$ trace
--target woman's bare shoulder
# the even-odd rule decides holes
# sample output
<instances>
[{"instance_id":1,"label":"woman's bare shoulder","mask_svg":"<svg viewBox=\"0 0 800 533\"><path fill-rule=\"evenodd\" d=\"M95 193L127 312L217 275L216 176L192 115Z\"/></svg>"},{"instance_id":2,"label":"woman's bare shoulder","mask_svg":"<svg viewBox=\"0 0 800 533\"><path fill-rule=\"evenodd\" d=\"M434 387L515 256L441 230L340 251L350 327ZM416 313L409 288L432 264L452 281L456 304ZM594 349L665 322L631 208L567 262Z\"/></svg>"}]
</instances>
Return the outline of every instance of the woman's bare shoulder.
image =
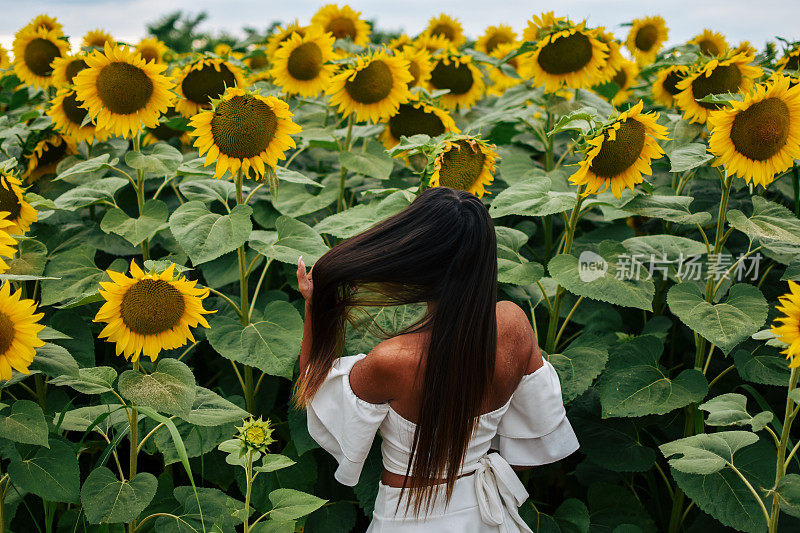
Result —
<instances>
[{"instance_id":1,"label":"woman's bare shoulder","mask_svg":"<svg viewBox=\"0 0 800 533\"><path fill-rule=\"evenodd\" d=\"M497 303L498 345L498 352L506 355L508 361L520 375L531 373L535 371L543 365L543 361L537 338L530 321L525 311L512 301L501 301Z\"/></svg>"},{"instance_id":2,"label":"woman's bare shoulder","mask_svg":"<svg viewBox=\"0 0 800 533\"><path fill-rule=\"evenodd\" d=\"M419 360L419 350L412 346L416 340L406 335L402 335L384 340L372 349L364 358L354 365L350 375L350 382L353 392L359 397L370 403L381 403L389 401L395 398L398 390L414 379L412 374L416 371Z\"/></svg>"}]
</instances>

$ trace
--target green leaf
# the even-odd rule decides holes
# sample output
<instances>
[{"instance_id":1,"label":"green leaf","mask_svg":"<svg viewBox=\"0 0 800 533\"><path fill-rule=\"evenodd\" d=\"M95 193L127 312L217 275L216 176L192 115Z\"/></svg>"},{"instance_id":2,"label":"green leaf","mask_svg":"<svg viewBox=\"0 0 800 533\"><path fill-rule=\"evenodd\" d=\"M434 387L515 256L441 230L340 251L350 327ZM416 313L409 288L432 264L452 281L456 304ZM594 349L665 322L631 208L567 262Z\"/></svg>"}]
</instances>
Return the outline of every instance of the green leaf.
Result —
<instances>
[{"instance_id":1,"label":"green leaf","mask_svg":"<svg viewBox=\"0 0 800 533\"><path fill-rule=\"evenodd\" d=\"M159 142L151 147L147 147L141 152L131 151L126 154L125 159L126 164L132 168L143 171L165 176L175 172L181 165L183 161L183 157L181 152L167 143L163 142Z\"/></svg>"},{"instance_id":2,"label":"green leaf","mask_svg":"<svg viewBox=\"0 0 800 533\"><path fill-rule=\"evenodd\" d=\"M753 417L747 411L747 398L743 395L735 393L727 393L718 396L700 405L699 408L709 413L706 419L706 424L712 426L727 426L734 425L739 426L750 425L753 431L760 431L773 420L773 413L769 411L765 411L758 414Z\"/></svg>"},{"instance_id":3,"label":"green leaf","mask_svg":"<svg viewBox=\"0 0 800 533\"><path fill-rule=\"evenodd\" d=\"M5 259L10 268L4 273L8 275L35 276L39 277L43 274L47 258L47 247L42 243L34 239L19 240L18 255L10 260Z\"/></svg>"},{"instance_id":4,"label":"green leaf","mask_svg":"<svg viewBox=\"0 0 800 533\"><path fill-rule=\"evenodd\" d=\"M263 472L270 472L289 467L297 463L291 459L281 454L265 454L261 461L261 465L252 467L254 471Z\"/></svg>"},{"instance_id":5,"label":"green leaf","mask_svg":"<svg viewBox=\"0 0 800 533\"><path fill-rule=\"evenodd\" d=\"M688 256L705 254L707 250L704 243L683 237L671 235L648 235L629 238L621 242L623 246L631 256L638 254L641 261L648 263L652 257L656 262L673 262ZM657 272L653 275L658 277Z\"/></svg>"},{"instance_id":6,"label":"green leaf","mask_svg":"<svg viewBox=\"0 0 800 533\"><path fill-rule=\"evenodd\" d=\"M277 178L282 181L290 183L306 185L309 185L320 188L324 186L319 183L299 172L290 170L282 167L278 167L275 169Z\"/></svg>"},{"instance_id":7,"label":"green leaf","mask_svg":"<svg viewBox=\"0 0 800 533\"><path fill-rule=\"evenodd\" d=\"M112 427L123 426L128 426L128 421L127 412L121 404L100 404L98 405L88 406L70 410L66 412L61 420L60 429L67 431L86 431L90 426L94 425L94 430L103 432L107 434ZM54 424L58 423L60 415L56 415Z\"/></svg>"},{"instance_id":8,"label":"green leaf","mask_svg":"<svg viewBox=\"0 0 800 533\"><path fill-rule=\"evenodd\" d=\"M767 319L768 304L757 287L747 284L735 284L730 289L726 301L716 304L709 303L704 300L697 285L690 282L682 282L670 288L667 299L670 310L678 316L682 322L727 354L737 345L758 331Z\"/></svg>"},{"instance_id":9,"label":"green leaf","mask_svg":"<svg viewBox=\"0 0 800 533\"><path fill-rule=\"evenodd\" d=\"M241 420L249 416L248 412L226 399L212 391L203 387L197 386L193 405L188 413L183 414L179 414L179 417L191 424L198 426L217 426L233 422L241 422Z\"/></svg>"},{"instance_id":10,"label":"green leaf","mask_svg":"<svg viewBox=\"0 0 800 533\"><path fill-rule=\"evenodd\" d=\"M320 447L310 435L308 431L307 421L307 417L305 409L290 408L288 411L288 424L292 441L299 456L312 449Z\"/></svg>"},{"instance_id":11,"label":"green leaf","mask_svg":"<svg viewBox=\"0 0 800 533\"><path fill-rule=\"evenodd\" d=\"M273 199L274 207L282 214L293 217L298 217L318 211L328 206L337 200L338 196L338 183L334 180L329 180L323 183L323 188L315 193L309 192L307 187L303 185L291 183L286 183L281 186L281 191L278 199Z\"/></svg>"},{"instance_id":12,"label":"green leaf","mask_svg":"<svg viewBox=\"0 0 800 533\"><path fill-rule=\"evenodd\" d=\"M229 215L221 215L210 212L204 203L197 201L190 201L180 206L169 218L169 224L173 235L195 265L210 261L238 248L244 244L252 231L252 224L251 220L252 208L245 205L239 205L233 208Z\"/></svg>"},{"instance_id":13,"label":"green leaf","mask_svg":"<svg viewBox=\"0 0 800 533\"><path fill-rule=\"evenodd\" d=\"M380 342L384 332L389 335L395 335L424 316L427 311L425 304L410 304L398 306L374 307L362 308L352 314L355 323L354 327L348 327L345 340L347 353L368 353Z\"/></svg>"},{"instance_id":14,"label":"green leaf","mask_svg":"<svg viewBox=\"0 0 800 533\"><path fill-rule=\"evenodd\" d=\"M553 518L560 528L562 533L588 533L590 529L590 519L589 512L585 504L579 500L574 498L569 498L560 505L554 514Z\"/></svg>"},{"instance_id":15,"label":"green leaf","mask_svg":"<svg viewBox=\"0 0 800 533\"><path fill-rule=\"evenodd\" d=\"M99 282L104 277L104 272L97 268L94 262L96 248L87 244L83 244L60 251L53 254L47 264L44 273L48 277L61 278L57 280L42 281L42 305L49 305L72 298L76 298L97 290Z\"/></svg>"},{"instance_id":16,"label":"green leaf","mask_svg":"<svg viewBox=\"0 0 800 533\"><path fill-rule=\"evenodd\" d=\"M53 502L77 503L80 495L80 473L76 453L70 444L54 439L50 444L50 448L38 448L29 457L25 456L12 460L8 467L8 472L11 480L17 488L35 494L45 500Z\"/></svg>"},{"instance_id":17,"label":"green leaf","mask_svg":"<svg viewBox=\"0 0 800 533\"><path fill-rule=\"evenodd\" d=\"M297 490L280 488L273 491L268 495L273 507L270 515L273 520L282 521L293 520L309 514L323 505L328 501Z\"/></svg>"},{"instance_id":18,"label":"green leaf","mask_svg":"<svg viewBox=\"0 0 800 533\"><path fill-rule=\"evenodd\" d=\"M639 434L639 430L633 419L619 418L609 419L601 418L599 412L570 411L570 420L581 444L581 450L590 460L606 469L618 472L643 472L651 469L657 455L653 449L642 444Z\"/></svg>"},{"instance_id":19,"label":"green leaf","mask_svg":"<svg viewBox=\"0 0 800 533\"><path fill-rule=\"evenodd\" d=\"M329 249L318 232L314 229L302 222L282 215L276 221L276 232L255 231L251 235L249 243L251 247L268 258L275 259L282 262L296 265L299 257L303 256L306 263L310 265L314 263Z\"/></svg>"},{"instance_id":20,"label":"green leaf","mask_svg":"<svg viewBox=\"0 0 800 533\"><path fill-rule=\"evenodd\" d=\"M29 400L16 400L11 406L10 411L6 411L4 405L0 410L0 434L4 438L16 442L49 447L48 440L48 428L41 406Z\"/></svg>"},{"instance_id":21,"label":"green leaf","mask_svg":"<svg viewBox=\"0 0 800 533\"><path fill-rule=\"evenodd\" d=\"M86 518L90 524L111 523L129 523L139 516L156 494L157 480L151 473L141 472L135 475L132 480L120 481L112 471L105 467L100 466L91 472L84 483L81 492L81 501Z\"/></svg>"},{"instance_id":22,"label":"green leaf","mask_svg":"<svg viewBox=\"0 0 800 533\"><path fill-rule=\"evenodd\" d=\"M792 473L784 475L777 484L774 491L779 495L781 511L795 517L800 517L800 475Z\"/></svg>"},{"instance_id":23,"label":"green leaf","mask_svg":"<svg viewBox=\"0 0 800 533\"><path fill-rule=\"evenodd\" d=\"M571 293L588 298L626 307L631 307L648 311L652 311L652 300L655 290L653 281L645 279L618 279L617 270L625 268L617 263L619 257L626 252L621 246L608 244L612 241L604 241L601 246L599 255L588 251L581 254L582 259L569 254L560 254L552 258L547 266L550 276ZM581 275L581 265L588 262L602 264L608 268L597 270L593 276Z\"/></svg>"},{"instance_id":24,"label":"green leaf","mask_svg":"<svg viewBox=\"0 0 800 533\"><path fill-rule=\"evenodd\" d=\"M99 156L85 161L79 162L59 174L53 181L63 181L73 184L80 184L92 179L97 171L114 168L112 167L118 163L118 158L113 158L108 154L103 154Z\"/></svg>"},{"instance_id":25,"label":"green leaf","mask_svg":"<svg viewBox=\"0 0 800 533\"><path fill-rule=\"evenodd\" d=\"M119 391L122 396L135 404L150 407L160 412L172 415L185 414L189 413L194 403L195 397L195 379L189 367L176 359L162 359L158 363L155 371L151 374L145 374L139 371L127 370L120 375L118 382Z\"/></svg>"},{"instance_id":26,"label":"green leaf","mask_svg":"<svg viewBox=\"0 0 800 533\"><path fill-rule=\"evenodd\" d=\"M737 451L758 441L758 436L754 433L746 431L724 431L711 434L701 434L687 437L661 445L659 448L669 461L671 467L684 473L708 475L718 472L727 465L734 464L734 456Z\"/></svg>"},{"instance_id":27,"label":"green leaf","mask_svg":"<svg viewBox=\"0 0 800 533\"><path fill-rule=\"evenodd\" d=\"M535 216L543 216L562 212L572 209L577 201L574 193L559 192L551 191L551 180L546 177L536 177L517 182L500 192L492 202L489 211L493 219L508 215Z\"/></svg>"},{"instance_id":28,"label":"green leaf","mask_svg":"<svg viewBox=\"0 0 800 533\"><path fill-rule=\"evenodd\" d=\"M380 179L385 179L389 177L394 165L394 161L391 157L379 143L371 142L367 146L367 151L363 152L357 151L339 152L338 156L341 165L351 171L360 174L370 177Z\"/></svg>"},{"instance_id":29,"label":"green leaf","mask_svg":"<svg viewBox=\"0 0 800 533\"><path fill-rule=\"evenodd\" d=\"M102 394L113 390L113 384L117 377L117 373L115 369L105 366L98 367L79 368L77 375L64 375L50 380L51 384L59 386L69 386L79 392L86 394Z\"/></svg>"},{"instance_id":30,"label":"green leaf","mask_svg":"<svg viewBox=\"0 0 800 533\"><path fill-rule=\"evenodd\" d=\"M703 226L712 220L712 215L707 212L692 213L690 206L694 199L690 196L675 196L641 195L635 197L620 209L639 215L660 219L670 222L689 225L699 224Z\"/></svg>"},{"instance_id":31,"label":"green leaf","mask_svg":"<svg viewBox=\"0 0 800 533\"><path fill-rule=\"evenodd\" d=\"M727 213L727 220L732 227L744 233L752 238L756 238L768 242L776 242L800 245L800 222L789 209L781 205L771 202L760 196L755 195L751 197L754 209L752 216L746 217L740 210L732 210Z\"/></svg>"},{"instance_id":32,"label":"green leaf","mask_svg":"<svg viewBox=\"0 0 800 533\"><path fill-rule=\"evenodd\" d=\"M498 244L498 282L524 286L532 284L539 280L544 275L544 268L541 264L534 262L530 262L527 258L507 247Z\"/></svg>"},{"instance_id":33,"label":"green leaf","mask_svg":"<svg viewBox=\"0 0 800 533\"><path fill-rule=\"evenodd\" d=\"M266 520L258 523L250 529L250 533L294 533L296 530L296 521L292 520L286 521L280 521L272 519ZM310 528L308 531L312 531Z\"/></svg>"},{"instance_id":34,"label":"green leaf","mask_svg":"<svg viewBox=\"0 0 800 533\"><path fill-rule=\"evenodd\" d=\"M213 348L224 357L259 369L271 375L279 376L291 379L296 359L299 354L302 338L303 320L295 307L284 301L273 301L268 304L264 312L264 318L244 327L238 320L222 316L213 318L207 337Z\"/></svg>"},{"instance_id":35,"label":"green leaf","mask_svg":"<svg viewBox=\"0 0 800 533\"><path fill-rule=\"evenodd\" d=\"M315 230L322 234L329 234L342 238L349 238L373 226L382 220L399 212L410 204L413 195L409 195L406 191L396 191L380 201L364 204L360 204L354 207L327 217L314 226Z\"/></svg>"},{"instance_id":36,"label":"green leaf","mask_svg":"<svg viewBox=\"0 0 800 533\"><path fill-rule=\"evenodd\" d=\"M128 180L123 178L115 177L110 177L83 184L68 190L55 199L55 206L60 209L67 210L74 210L100 203L104 201L113 201L115 193L123 187L128 184Z\"/></svg>"},{"instance_id":37,"label":"green leaf","mask_svg":"<svg viewBox=\"0 0 800 533\"><path fill-rule=\"evenodd\" d=\"M36 348L36 355L29 368L32 371L39 371L50 377L56 378L63 375L74 376L78 374L79 368L77 363L68 350L61 346L46 342L43 346Z\"/></svg>"},{"instance_id":38,"label":"green leaf","mask_svg":"<svg viewBox=\"0 0 800 533\"><path fill-rule=\"evenodd\" d=\"M307 519L304 531L312 532L317 531L329 533L347 533L355 530L357 519L356 507L353 503L345 501L331 502L313 513ZM293 533L292 529L287 533Z\"/></svg>"},{"instance_id":39,"label":"green leaf","mask_svg":"<svg viewBox=\"0 0 800 533\"><path fill-rule=\"evenodd\" d=\"M235 184L229 180L211 179L199 179L197 180L185 181L178 186L180 191L188 200L206 202L218 201L224 205L227 205L229 200L235 199Z\"/></svg>"},{"instance_id":40,"label":"green leaf","mask_svg":"<svg viewBox=\"0 0 800 533\"><path fill-rule=\"evenodd\" d=\"M669 152L668 155L671 165L670 172L682 172L693 169L702 165L714 158L713 154L709 153L705 144L699 143L691 143L679 147Z\"/></svg>"},{"instance_id":41,"label":"green leaf","mask_svg":"<svg viewBox=\"0 0 800 533\"><path fill-rule=\"evenodd\" d=\"M599 482L591 485L588 491L588 506L590 513L591 531L610 531L622 524L632 524L639 527L643 531L647 533L656 533L657 529L652 519L637 496L625 487L604 482Z\"/></svg>"},{"instance_id":42,"label":"green leaf","mask_svg":"<svg viewBox=\"0 0 800 533\"><path fill-rule=\"evenodd\" d=\"M608 352L606 344L598 337L586 333L577 338L561 353L550 354L547 358L557 371L561 384L563 400L569 402L587 390L595 379L605 368L608 358Z\"/></svg>"},{"instance_id":43,"label":"green leaf","mask_svg":"<svg viewBox=\"0 0 800 533\"><path fill-rule=\"evenodd\" d=\"M658 362L663 349L662 341L653 335L643 335L622 343L611 350L606 368L597 385L602 407L603 417L617 416L643 416L651 414L663 414L701 400L705 397L708 387L705 377L697 370L687 369L674 378L670 378L666 370Z\"/></svg>"},{"instance_id":44,"label":"green leaf","mask_svg":"<svg viewBox=\"0 0 800 533\"><path fill-rule=\"evenodd\" d=\"M100 228L105 232L120 235L136 247L147 239L151 239L157 232L166 227L166 222L169 216L167 205L163 201L150 199L145 203L141 215L137 218L130 218L121 208L114 208L107 211L100 224Z\"/></svg>"},{"instance_id":45,"label":"green leaf","mask_svg":"<svg viewBox=\"0 0 800 533\"><path fill-rule=\"evenodd\" d=\"M767 385L780 386L785 387L788 383L790 372L786 359L782 357L771 355L756 355L746 350L737 350L734 354L734 363L738 372L742 379L756 383Z\"/></svg>"}]
</instances>

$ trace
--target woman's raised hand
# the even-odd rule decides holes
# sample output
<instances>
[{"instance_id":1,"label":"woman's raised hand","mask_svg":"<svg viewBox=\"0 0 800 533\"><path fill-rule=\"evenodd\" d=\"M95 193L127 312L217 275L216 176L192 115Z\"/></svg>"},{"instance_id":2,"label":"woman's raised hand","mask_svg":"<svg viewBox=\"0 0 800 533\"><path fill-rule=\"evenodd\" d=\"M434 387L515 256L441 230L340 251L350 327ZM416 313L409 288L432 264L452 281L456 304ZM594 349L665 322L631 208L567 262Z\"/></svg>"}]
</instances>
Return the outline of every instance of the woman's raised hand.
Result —
<instances>
[{"instance_id":1,"label":"woman's raised hand","mask_svg":"<svg viewBox=\"0 0 800 533\"><path fill-rule=\"evenodd\" d=\"M298 260L297 278L299 289L306 302L310 302L313 292L313 282L311 269L307 273L305 264L301 255Z\"/></svg>"}]
</instances>

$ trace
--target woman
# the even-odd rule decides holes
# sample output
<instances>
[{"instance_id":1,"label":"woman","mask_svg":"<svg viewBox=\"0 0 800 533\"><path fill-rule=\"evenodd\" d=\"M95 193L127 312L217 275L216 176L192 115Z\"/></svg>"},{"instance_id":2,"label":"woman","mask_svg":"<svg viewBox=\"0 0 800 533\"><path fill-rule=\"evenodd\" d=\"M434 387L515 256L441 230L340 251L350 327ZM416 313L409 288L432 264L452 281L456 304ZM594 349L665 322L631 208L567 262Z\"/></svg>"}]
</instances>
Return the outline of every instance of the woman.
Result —
<instances>
[{"instance_id":1,"label":"woman","mask_svg":"<svg viewBox=\"0 0 800 533\"><path fill-rule=\"evenodd\" d=\"M511 302L497 302L497 267L495 230L487 210L477 196L441 186L423 191L407 209L331 249L313 266L313 280L300 257L297 274L299 287L305 299L305 323L296 400L307 407L309 433L340 463L334 477L345 485L355 486L377 430L381 431L384 468L369 532L404 531L459 532L530 531L517 510L529 495L513 471L559 460L575 451L579 444L565 415L558 378L552 366L543 359L526 313ZM348 311L358 306L394 305L426 302L427 314L412 327L378 344L369 354L341 357Z\"/></svg>"}]
</instances>

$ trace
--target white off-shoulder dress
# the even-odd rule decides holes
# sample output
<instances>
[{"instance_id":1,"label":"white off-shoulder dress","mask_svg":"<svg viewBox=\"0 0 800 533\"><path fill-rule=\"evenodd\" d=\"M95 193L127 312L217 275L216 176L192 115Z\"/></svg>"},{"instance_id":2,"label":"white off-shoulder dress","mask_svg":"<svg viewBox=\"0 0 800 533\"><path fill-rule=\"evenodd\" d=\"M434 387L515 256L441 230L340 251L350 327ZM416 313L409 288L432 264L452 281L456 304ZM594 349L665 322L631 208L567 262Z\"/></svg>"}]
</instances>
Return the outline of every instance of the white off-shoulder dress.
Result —
<instances>
[{"instance_id":1,"label":"white off-shoulder dress","mask_svg":"<svg viewBox=\"0 0 800 533\"><path fill-rule=\"evenodd\" d=\"M369 532L434 532L438 533L531 532L517 511L529 494L510 465L537 466L557 461L577 451L579 444L564 410L559 379L552 365L546 361L540 369L524 376L509 401L497 410L481 415L465 456L460 474L473 474L457 479L451 501L439 497L433 511L418 518L406 514L405 501L398 507L401 489L380 484ZM356 396L350 387L349 376L352 368L365 354L339 358L307 409L308 431L319 445L332 454L339 464L334 477L344 485L353 486L358 480L377 431L381 432L383 466L390 472L405 475L416 425L395 412L388 403L372 404Z\"/></svg>"}]
</instances>

